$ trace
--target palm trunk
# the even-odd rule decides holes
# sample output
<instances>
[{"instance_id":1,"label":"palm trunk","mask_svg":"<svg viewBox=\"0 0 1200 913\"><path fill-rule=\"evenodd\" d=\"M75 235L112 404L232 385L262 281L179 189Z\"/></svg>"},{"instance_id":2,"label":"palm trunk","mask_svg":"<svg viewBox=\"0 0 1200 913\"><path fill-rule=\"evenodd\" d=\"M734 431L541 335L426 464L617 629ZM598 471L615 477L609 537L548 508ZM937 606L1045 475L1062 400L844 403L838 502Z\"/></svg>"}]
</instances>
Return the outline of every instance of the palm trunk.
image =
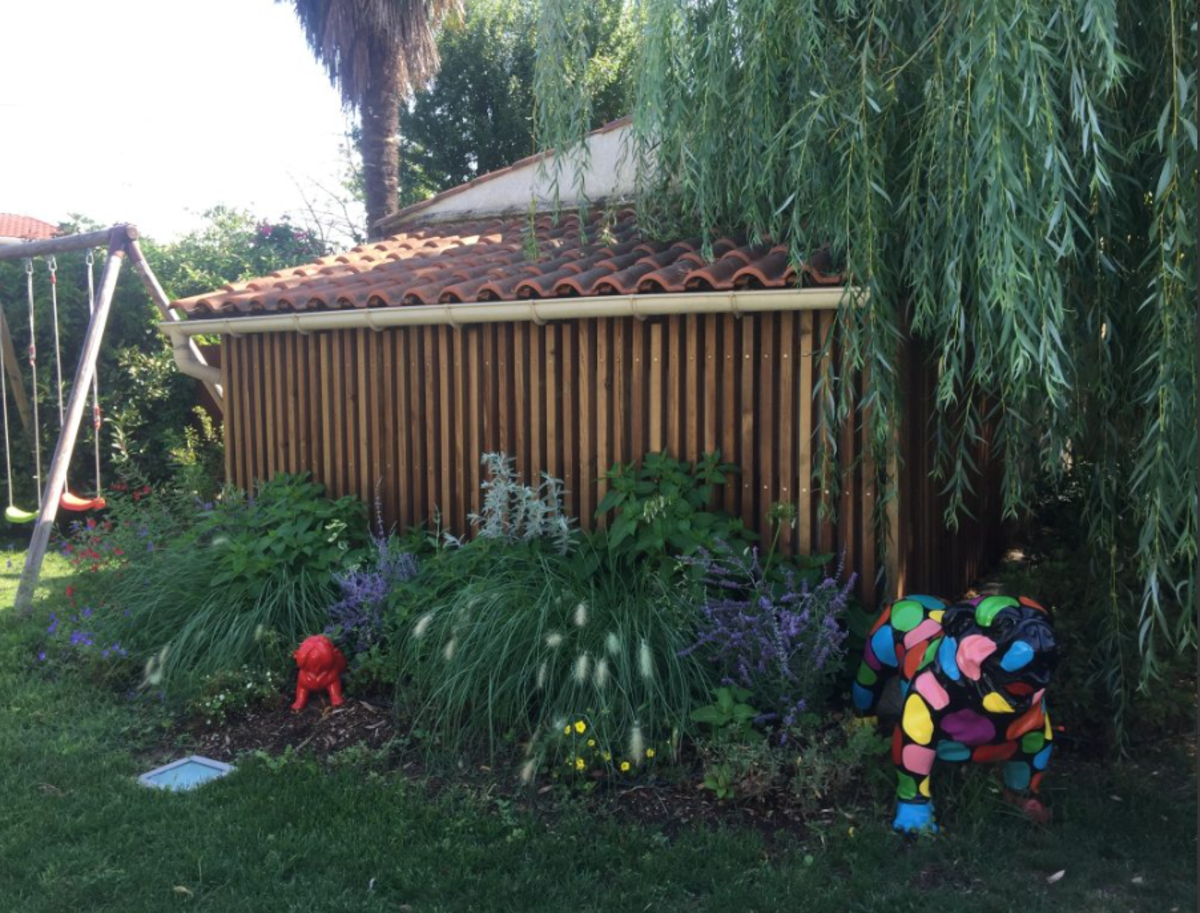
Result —
<instances>
[{"instance_id":1,"label":"palm trunk","mask_svg":"<svg viewBox=\"0 0 1200 913\"><path fill-rule=\"evenodd\" d=\"M363 163L367 218L368 237L373 239L379 236L378 221L395 212L398 206L398 179L399 157L398 146L399 108L401 100L401 86L399 62L394 53L384 56L385 52L379 56L385 61L379 66L372 68L372 79L361 109L362 126L360 147Z\"/></svg>"}]
</instances>

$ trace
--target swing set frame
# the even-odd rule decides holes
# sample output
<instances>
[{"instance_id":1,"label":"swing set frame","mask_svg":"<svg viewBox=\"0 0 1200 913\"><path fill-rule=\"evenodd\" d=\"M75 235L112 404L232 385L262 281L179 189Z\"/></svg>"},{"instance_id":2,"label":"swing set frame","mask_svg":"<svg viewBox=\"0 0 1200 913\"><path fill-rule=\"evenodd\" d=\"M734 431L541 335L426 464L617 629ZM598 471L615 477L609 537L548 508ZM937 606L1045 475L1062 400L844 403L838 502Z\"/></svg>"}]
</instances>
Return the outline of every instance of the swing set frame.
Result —
<instances>
[{"instance_id":1,"label":"swing set frame","mask_svg":"<svg viewBox=\"0 0 1200 913\"><path fill-rule=\"evenodd\" d=\"M14 604L18 611L29 613L62 496L88 398L96 372L96 366L118 278L126 259L130 260L156 307L164 319L172 322L180 320L136 242L140 235L134 225L121 223L108 229L43 240L0 245L0 261L26 259L106 247L108 254L71 389L63 424L44 484L41 501ZM190 343L191 357L202 366L207 364L195 344ZM205 381L219 403L221 391L215 384Z\"/></svg>"}]
</instances>

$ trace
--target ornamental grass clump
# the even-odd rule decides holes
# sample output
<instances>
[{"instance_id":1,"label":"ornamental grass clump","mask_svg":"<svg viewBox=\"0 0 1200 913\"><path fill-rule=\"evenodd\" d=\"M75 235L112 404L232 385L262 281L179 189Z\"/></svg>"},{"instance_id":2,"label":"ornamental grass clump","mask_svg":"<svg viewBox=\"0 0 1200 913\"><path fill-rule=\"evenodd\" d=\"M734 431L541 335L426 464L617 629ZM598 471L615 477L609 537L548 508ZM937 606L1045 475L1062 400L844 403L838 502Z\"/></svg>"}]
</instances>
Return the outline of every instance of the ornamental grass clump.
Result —
<instances>
[{"instance_id":1,"label":"ornamental grass clump","mask_svg":"<svg viewBox=\"0 0 1200 913\"><path fill-rule=\"evenodd\" d=\"M468 548L447 550L438 558L464 571L455 577L456 585L424 605L409 628L408 650L418 726L436 733L443 744L454 748L485 747L494 753L504 742L524 744L522 766L525 780L544 765L586 759L579 772L637 770L653 746L675 746L688 729L696 698L708 694L713 680L710 667L684 649L696 639L694 615L678 589L660 574L647 570L622 576L579 572L586 563L528 547L489 548L483 561ZM569 721L585 721L595 750L584 753L563 738ZM435 566L434 575L452 572Z\"/></svg>"},{"instance_id":2,"label":"ornamental grass clump","mask_svg":"<svg viewBox=\"0 0 1200 913\"><path fill-rule=\"evenodd\" d=\"M778 721L785 730L798 724L802 713L817 711L828 694L843 658L846 633L839 621L848 606L856 575L851 574L845 585L837 582L840 572L813 585L786 568L768 578L754 548L740 554L703 552L696 560L705 594L701 610L698 637L683 653L688 656L702 655L717 667L723 684L745 688L766 720Z\"/></svg>"}]
</instances>

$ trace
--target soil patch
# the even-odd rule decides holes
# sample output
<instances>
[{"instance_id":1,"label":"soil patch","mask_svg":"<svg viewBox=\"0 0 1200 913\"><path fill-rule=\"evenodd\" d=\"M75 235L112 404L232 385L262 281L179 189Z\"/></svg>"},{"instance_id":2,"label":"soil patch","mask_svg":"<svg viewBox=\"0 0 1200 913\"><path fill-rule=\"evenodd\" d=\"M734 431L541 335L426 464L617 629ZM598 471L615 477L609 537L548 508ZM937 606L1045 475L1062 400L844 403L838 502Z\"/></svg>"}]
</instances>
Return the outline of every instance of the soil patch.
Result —
<instances>
[{"instance_id":1,"label":"soil patch","mask_svg":"<svg viewBox=\"0 0 1200 913\"><path fill-rule=\"evenodd\" d=\"M362 746L368 749L383 749L397 736L397 723L390 708L363 700L349 699L339 708L313 701L302 712L294 712L286 704L257 707L220 726L194 725L184 730L185 741L194 752L217 760L232 761L238 754L260 750L273 755L283 754L289 747L295 752L325 757L353 746Z\"/></svg>"}]
</instances>

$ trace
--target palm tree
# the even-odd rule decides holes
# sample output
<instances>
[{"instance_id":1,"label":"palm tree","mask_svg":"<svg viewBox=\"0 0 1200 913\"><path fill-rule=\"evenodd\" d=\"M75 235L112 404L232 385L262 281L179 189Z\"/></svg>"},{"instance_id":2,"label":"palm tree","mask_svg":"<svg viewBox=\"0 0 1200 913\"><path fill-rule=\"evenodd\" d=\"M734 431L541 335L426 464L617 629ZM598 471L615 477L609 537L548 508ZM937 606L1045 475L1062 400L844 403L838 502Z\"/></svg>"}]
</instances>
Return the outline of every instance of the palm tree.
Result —
<instances>
[{"instance_id":1,"label":"palm tree","mask_svg":"<svg viewBox=\"0 0 1200 913\"><path fill-rule=\"evenodd\" d=\"M361 113L360 150L363 158L368 232L374 237L378 221L397 209L399 157L398 150L399 109L404 96L413 89L421 87L436 71L439 63L434 33L443 18L460 10L459 0L291 0L313 53L324 66L334 85L340 88L345 106Z\"/></svg>"}]
</instances>

